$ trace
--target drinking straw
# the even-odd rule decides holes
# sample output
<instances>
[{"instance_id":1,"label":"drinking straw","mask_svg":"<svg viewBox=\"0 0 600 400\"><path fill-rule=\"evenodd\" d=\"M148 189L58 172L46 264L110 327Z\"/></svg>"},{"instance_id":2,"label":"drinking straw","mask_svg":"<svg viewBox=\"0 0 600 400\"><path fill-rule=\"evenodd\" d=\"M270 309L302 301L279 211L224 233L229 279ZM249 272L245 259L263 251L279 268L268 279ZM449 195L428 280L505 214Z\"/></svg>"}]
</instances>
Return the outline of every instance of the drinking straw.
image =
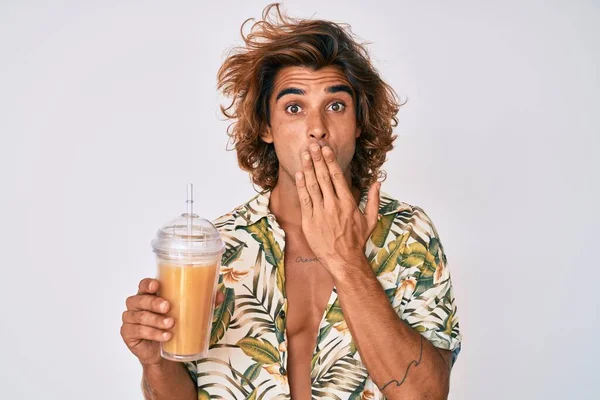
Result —
<instances>
[{"instance_id":1,"label":"drinking straw","mask_svg":"<svg viewBox=\"0 0 600 400\"><path fill-rule=\"evenodd\" d=\"M188 217L187 221L188 227L188 234L191 239L192 233L192 229L193 207L193 184L188 182L187 187L187 201L186 199L187 207L187 211Z\"/></svg>"}]
</instances>

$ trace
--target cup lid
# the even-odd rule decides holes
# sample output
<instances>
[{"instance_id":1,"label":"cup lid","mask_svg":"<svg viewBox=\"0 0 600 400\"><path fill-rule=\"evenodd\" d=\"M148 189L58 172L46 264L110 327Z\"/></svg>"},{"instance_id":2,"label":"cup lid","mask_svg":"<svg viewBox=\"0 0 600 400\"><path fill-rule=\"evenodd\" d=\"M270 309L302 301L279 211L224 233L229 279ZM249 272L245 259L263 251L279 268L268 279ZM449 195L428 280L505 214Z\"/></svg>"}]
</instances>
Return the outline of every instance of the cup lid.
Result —
<instances>
[{"instance_id":1,"label":"cup lid","mask_svg":"<svg viewBox=\"0 0 600 400\"><path fill-rule=\"evenodd\" d=\"M220 236L219 232L211 222L192 213L184 213L177 218L169 222L158 230L156 236L151 243L154 252L159 255L177 257L181 257L190 256L194 257L201 256L211 256L223 253L225 245Z\"/></svg>"}]
</instances>

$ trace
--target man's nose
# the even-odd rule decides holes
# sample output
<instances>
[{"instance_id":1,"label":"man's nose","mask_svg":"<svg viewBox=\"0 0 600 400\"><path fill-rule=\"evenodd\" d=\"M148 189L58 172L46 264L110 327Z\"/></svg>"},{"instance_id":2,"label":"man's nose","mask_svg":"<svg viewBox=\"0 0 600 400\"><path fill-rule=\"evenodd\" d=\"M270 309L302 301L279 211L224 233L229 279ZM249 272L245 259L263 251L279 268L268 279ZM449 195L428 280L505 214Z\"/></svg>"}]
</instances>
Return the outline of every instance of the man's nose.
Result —
<instances>
[{"instance_id":1,"label":"man's nose","mask_svg":"<svg viewBox=\"0 0 600 400\"><path fill-rule=\"evenodd\" d=\"M327 138L328 134L325 122L322 115L315 115L311 118L309 118L307 130L307 135L310 140L318 141Z\"/></svg>"}]
</instances>

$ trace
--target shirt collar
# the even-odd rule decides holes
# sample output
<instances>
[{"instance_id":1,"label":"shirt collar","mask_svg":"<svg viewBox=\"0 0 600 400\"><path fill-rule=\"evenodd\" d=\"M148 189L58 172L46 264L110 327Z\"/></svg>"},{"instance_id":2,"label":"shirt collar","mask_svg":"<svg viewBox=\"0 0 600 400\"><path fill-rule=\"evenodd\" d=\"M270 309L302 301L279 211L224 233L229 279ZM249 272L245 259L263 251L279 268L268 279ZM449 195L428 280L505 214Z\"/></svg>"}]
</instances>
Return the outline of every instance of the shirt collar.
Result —
<instances>
[{"instance_id":1,"label":"shirt collar","mask_svg":"<svg viewBox=\"0 0 600 400\"><path fill-rule=\"evenodd\" d=\"M274 218L269 209L271 190L270 190L259 193L239 209L239 211L245 210L245 225L251 225L266 217L270 219L270 223ZM399 202L388 195L388 194L380 190L380 215L386 215L398 212L406 208L407 204ZM361 191L360 201L358 206L360 211L364 212L367 200L368 188L366 188Z\"/></svg>"}]
</instances>

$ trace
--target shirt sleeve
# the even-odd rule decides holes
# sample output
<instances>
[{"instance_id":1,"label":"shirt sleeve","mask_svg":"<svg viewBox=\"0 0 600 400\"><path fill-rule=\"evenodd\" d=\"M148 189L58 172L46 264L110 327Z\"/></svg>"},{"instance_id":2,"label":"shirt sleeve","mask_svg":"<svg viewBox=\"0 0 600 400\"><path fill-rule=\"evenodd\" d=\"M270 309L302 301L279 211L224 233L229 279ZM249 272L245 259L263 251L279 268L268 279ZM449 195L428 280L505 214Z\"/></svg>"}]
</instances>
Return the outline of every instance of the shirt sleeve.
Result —
<instances>
[{"instance_id":1,"label":"shirt sleeve","mask_svg":"<svg viewBox=\"0 0 600 400\"><path fill-rule=\"evenodd\" d=\"M453 287L445 253L443 247L433 223L423 210L417 207L413 207L414 215L414 223L408 226L410 236L403 249L399 260L400 268L392 301L392 305L401 318L438 348L449 350L453 352L453 364L456 359L461 348L462 337L460 332Z\"/></svg>"}]
</instances>

